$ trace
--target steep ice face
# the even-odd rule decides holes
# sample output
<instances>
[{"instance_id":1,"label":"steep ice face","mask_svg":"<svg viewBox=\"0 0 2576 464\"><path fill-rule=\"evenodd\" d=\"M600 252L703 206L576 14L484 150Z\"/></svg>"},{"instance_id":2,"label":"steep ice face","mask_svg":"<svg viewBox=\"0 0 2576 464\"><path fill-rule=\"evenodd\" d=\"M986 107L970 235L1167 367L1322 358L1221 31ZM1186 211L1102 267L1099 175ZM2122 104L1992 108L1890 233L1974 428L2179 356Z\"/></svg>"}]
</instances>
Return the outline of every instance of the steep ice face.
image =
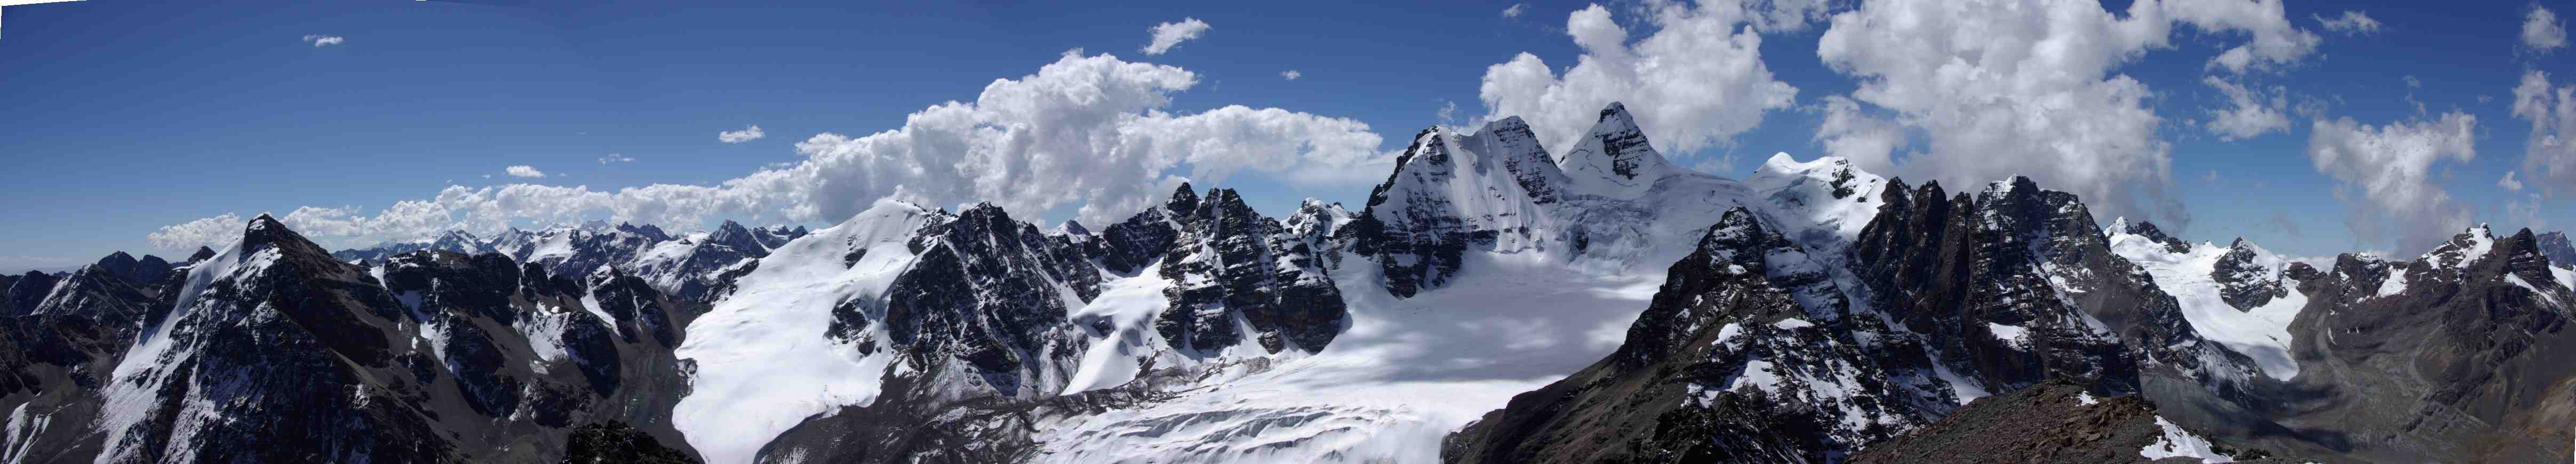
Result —
<instances>
[{"instance_id":1,"label":"steep ice face","mask_svg":"<svg viewBox=\"0 0 2576 464\"><path fill-rule=\"evenodd\" d=\"M740 278L737 291L687 327L686 340L674 354L695 364L690 393L673 410L672 422L710 462L751 462L763 444L813 415L847 405L865 405L873 402L895 356L891 350L859 351L854 340L831 337L834 308L846 301L881 301L888 287L916 258L906 243L936 212L914 205L883 200L846 222L791 242L760 261L755 271ZM872 332L884 333L884 327L869 327Z\"/></svg>"},{"instance_id":2,"label":"steep ice face","mask_svg":"<svg viewBox=\"0 0 2576 464\"><path fill-rule=\"evenodd\" d=\"M1497 166L1509 173L1534 204L1547 204L1559 201L1561 193L1570 180L1538 141L1535 134L1521 118L1514 116L1491 122L1473 134L1460 140L1460 148L1491 160L1490 166L1479 167L1483 169Z\"/></svg>"},{"instance_id":3,"label":"steep ice face","mask_svg":"<svg viewBox=\"0 0 2576 464\"><path fill-rule=\"evenodd\" d=\"M1438 127L1422 131L1399 159L1396 172L1373 192L1368 208L1350 225L1352 251L1381 264L1389 293L1402 297L1447 283L1469 251L1540 254L1582 268L1611 272L1652 271L1689 252L1691 240L1725 209L1754 202L1753 190L1731 179L1674 168L1649 146L1621 106L1605 108L1601 122L1553 165L1539 161L1547 156L1522 122L1512 118L1495 121L1473 135L1461 136Z\"/></svg>"},{"instance_id":4,"label":"steep ice face","mask_svg":"<svg viewBox=\"0 0 2576 464\"><path fill-rule=\"evenodd\" d=\"M1837 252L1859 236L1862 230L1877 213L1881 205L1886 179L1851 166L1847 160L1836 157L1821 157L1804 163L1796 161L1786 153L1779 153L1772 156L1745 181L1767 204L1770 217L1781 225L1783 234L1809 249Z\"/></svg>"},{"instance_id":5,"label":"steep ice face","mask_svg":"<svg viewBox=\"0 0 2576 464\"><path fill-rule=\"evenodd\" d=\"M2165 245L2168 238L2120 231L2108 236L2113 252L2145 268L2163 290L2174 297L2194 330L2202 336L2253 360L2266 376L2283 381L2296 377L2299 367L2289 351L2293 337L2288 327L2310 300L2283 276L2291 262L2243 239L2225 248L2204 242L2190 247L2183 253L2172 253ZM2240 307L2229 300L2230 288L2253 289L2262 293L2261 301ZM2252 301L2251 297L2237 297L2242 301Z\"/></svg>"},{"instance_id":6,"label":"steep ice face","mask_svg":"<svg viewBox=\"0 0 2576 464\"><path fill-rule=\"evenodd\" d=\"M1387 291L1402 297L1446 283L1458 269L1461 258L1468 250L1509 252L1545 250L1550 231L1559 230L1555 219L1499 161L1465 148L1469 145L1511 146L1507 143L1465 143L1465 139L1438 127L1422 131L1397 162L1396 171L1372 193L1368 206L1351 225L1354 250L1379 262L1386 277ZM1505 130L1497 127L1493 134L1499 138Z\"/></svg>"}]
</instances>

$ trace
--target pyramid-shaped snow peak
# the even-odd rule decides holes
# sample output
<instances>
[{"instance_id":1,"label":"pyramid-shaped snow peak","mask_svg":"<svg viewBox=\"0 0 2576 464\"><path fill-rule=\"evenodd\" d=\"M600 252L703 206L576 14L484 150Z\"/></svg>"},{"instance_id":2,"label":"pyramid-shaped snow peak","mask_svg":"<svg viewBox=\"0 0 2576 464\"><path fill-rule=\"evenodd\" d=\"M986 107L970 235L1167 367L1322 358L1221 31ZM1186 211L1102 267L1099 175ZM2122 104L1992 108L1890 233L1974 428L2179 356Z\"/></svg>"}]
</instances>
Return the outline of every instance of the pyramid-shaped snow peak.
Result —
<instances>
[{"instance_id":1,"label":"pyramid-shaped snow peak","mask_svg":"<svg viewBox=\"0 0 2576 464\"><path fill-rule=\"evenodd\" d=\"M1612 103L1600 112L1598 122L1569 149L1559 161L1560 169L1585 193L1625 199L1638 197L1651 190L1658 181L1678 170L1654 149L1622 104Z\"/></svg>"}]
</instances>

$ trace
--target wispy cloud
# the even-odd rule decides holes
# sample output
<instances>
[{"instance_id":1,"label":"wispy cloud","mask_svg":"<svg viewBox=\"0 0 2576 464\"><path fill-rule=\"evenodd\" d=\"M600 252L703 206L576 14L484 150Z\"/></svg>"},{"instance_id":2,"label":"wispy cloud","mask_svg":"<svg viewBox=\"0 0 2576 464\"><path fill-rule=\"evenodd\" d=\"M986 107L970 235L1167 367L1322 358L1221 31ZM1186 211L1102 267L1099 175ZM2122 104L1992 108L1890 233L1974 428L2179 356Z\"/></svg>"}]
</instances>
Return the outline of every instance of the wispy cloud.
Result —
<instances>
[{"instance_id":1,"label":"wispy cloud","mask_svg":"<svg viewBox=\"0 0 2576 464\"><path fill-rule=\"evenodd\" d=\"M310 44L314 47L321 47L341 44L345 42L345 38L340 36L320 35L304 35L301 40Z\"/></svg>"},{"instance_id":2,"label":"wispy cloud","mask_svg":"<svg viewBox=\"0 0 2576 464\"><path fill-rule=\"evenodd\" d=\"M1515 3L1502 11L1500 16L1507 18L1513 18L1518 17L1526 12L1527 3Z\"/></svg>"},{"instance_id":3,"label":"wispy cloud","mask_svg":"<svg viewBox=\"0 0 2576 464\"><path fill-rule=\"evenodd\" d=\"M741 143L759 139L765 137L765 133L759 126L753 125L741 130L733 131L724 131L719 133L719 141L725 143Z\"/></svg>"},{"instance_id":4,"label":"wispy cloud","mask_svg":"<svg viewBox=\"0 0 2576 464\"><path fill-rule=\"evenodd\" d=\"M2311 17L2321 24L2322 28L2330 32L2351 35L2366 35L2378 33L2382 28L2382 24L2361 11L2353 10L2346 10L2339 17L2329 18L2315 15Z\"/></svg>"},{"instance_id":5,"label":"wispy cloud","mask_svg":"<svg viewBox=\"0 0 2576 464\"><path fill-rule=\"evenodd\" d=\"M598 161L601 164L606 164L614 162L631 162L635 161L635 158L617 154L613 154L599 158Z\"/></svg>"},{"instance_id":6,"label":"wispy cloud","mask_svg":"<svg viewBox=\"0 0 2576 464\"><path fill-rule=\"evenodd\" d=\"M1199 38L1212 27L1207 23L1193 18L1186 18L1182 21L1161 23L1151 28L1151 42L1140 50L1147 55L1161 55L1185 41Z\"/></svg>"},{"instance_id":7,"label":"wispy cloud","mask_svg":"<svg viewBox=\"0 0 2576 464\"><path fill-rule=\"evenodd\" d=\"M1289 70L1279 73L1284 79L1292 81L1296 80L1302 77L1302 72L1295 70Z\"/></svg>"}]
</instances>

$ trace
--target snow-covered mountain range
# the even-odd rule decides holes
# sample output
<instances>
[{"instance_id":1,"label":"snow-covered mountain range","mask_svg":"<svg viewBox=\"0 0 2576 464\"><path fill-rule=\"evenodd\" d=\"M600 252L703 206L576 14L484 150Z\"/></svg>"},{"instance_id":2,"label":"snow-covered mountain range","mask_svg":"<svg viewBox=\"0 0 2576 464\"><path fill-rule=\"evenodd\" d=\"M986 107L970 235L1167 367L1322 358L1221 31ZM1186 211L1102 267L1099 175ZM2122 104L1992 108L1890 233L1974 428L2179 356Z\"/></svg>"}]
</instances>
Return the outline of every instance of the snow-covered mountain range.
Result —
<instances>
[{"instance_id":1,"label":"snow-covered mountain range","mask_svg":"<svg viewBox=\"0 0 2576 464\"><path fill-rule=\"evenodd\" d=\"M1180 187L1164 202L1108 226L1033 224L989 203L953 211L889 199L826 229L739 226L674 235L653 226L592 224L478 237L464 232L330 253L265 215L247 222L242 242L180 261L115 254L71 273L0 277L0 462L1710 462L1913 462L1977 450L2011 461L2241 460L2557 462L2576 450L2576 336L2568 333L2576 255L2563 234L2469 227L2443 247L2406 261L2355 254L2302 263L2246 241L2189 243L2146 223L2093 217L2081 198L2017 177L1955 190L1867 173L1840 159L1775 156L1741 180L1679 168L1654 150L1623 107L1612 103L1577 142L1553 154L1518 117L1466 132L1439 126L1419 132L1363 206L1308 201L1278 218L1254 211L1236 190Z\"/></svg>"}]
</instances>

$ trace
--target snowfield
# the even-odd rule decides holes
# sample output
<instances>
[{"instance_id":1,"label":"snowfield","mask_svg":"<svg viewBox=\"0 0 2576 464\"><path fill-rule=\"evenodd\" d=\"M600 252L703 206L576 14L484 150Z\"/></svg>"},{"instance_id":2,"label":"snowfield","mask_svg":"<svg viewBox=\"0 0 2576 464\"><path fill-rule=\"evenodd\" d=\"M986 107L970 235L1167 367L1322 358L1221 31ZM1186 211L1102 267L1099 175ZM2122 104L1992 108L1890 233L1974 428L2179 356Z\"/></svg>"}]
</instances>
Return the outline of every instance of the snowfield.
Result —
<instances>
[{"instance_id":1,"label":"snowfield","mask_svg":"<svg viewBox=\"0 0 2576 464\"><path fill-rule=\"evenodd\" d=\"M1049 444L1043 462L1437 462L1440 438L1508 402L1511 396L1547 385L1600 359L1623 342L1626 329L1662 282L1661 275L1569 274L1563 265L1540 253L1471 253L1455 284L1396 300L1379 286L1378 267L1345 265L1334 275L1349 303L1350 328L1324 350L1304 358L1278 362L1265 371L1242 365L1185 388L1182 398L1137 409L1119 410L1039 426L1037 440ZM1161 297L1125 299L1116 294L1161 285L1159 277L1141 276L1115 281L1085 314L1103 311L1100 301L1150 305L1151 309L1121 308L1119 314L1159 312L1165 303ZM1151 332L1150 327L1127 327L1124 323L1147 324L1148 318L1123 319L1118 333ZM1088 360L1078 380L1091 375L1094 365ZM1346 263L1361 263L1359 256L1344 256Z\"/></svg>"},{"instance_id":2,"label":"snowfield","mask_svg":"<svg viewBox=\"0 0 2576 464\"><path fill-rule=\"evenodd\" d=\"M2170 253L2162 244L2143 236L2128 234L2115 229L2110 232L2110 245L2114 253L2145 268L2161 288L2175 297L2188 321L2199 334L2231 350L2252 358L2269 378L2288 380L2298 375L2298 365L2291 357L2289 325L2308 302L2308 297L2290 284L2285 296L2272 299L2264 305L2241 311L2222 300L2219 285L2211 276L2220 258L2230 252L2230 248L2206 242L2195 244L2185 253ZM2278 279L2292 261L2249 244L2256 254L2253 264L2264 271L2263 279Z\"/></svg>"},{"instance_id":3,"label":"snowfield","mask_svg":"<svg viewBox=\"0 0 2576 464\"><path fill-rule=\"evenodd\" d=\"M758 269L740 279L738 292L689 325L685 342L675 350L675 357L696 363L690 393L675 406L672 423L710 463L752 463L761 447L811 415L874 402L892 357L892 349L861 357L857 349L826 337L834 305L850 299L883 302L883 292L914 257L903 243L933 213L919 206L883 200L848 221L787 244L779 252L761 260ZM840 258L850 249L865 249L864 259L846 267Z\"/></svg>"}]
</instances>

